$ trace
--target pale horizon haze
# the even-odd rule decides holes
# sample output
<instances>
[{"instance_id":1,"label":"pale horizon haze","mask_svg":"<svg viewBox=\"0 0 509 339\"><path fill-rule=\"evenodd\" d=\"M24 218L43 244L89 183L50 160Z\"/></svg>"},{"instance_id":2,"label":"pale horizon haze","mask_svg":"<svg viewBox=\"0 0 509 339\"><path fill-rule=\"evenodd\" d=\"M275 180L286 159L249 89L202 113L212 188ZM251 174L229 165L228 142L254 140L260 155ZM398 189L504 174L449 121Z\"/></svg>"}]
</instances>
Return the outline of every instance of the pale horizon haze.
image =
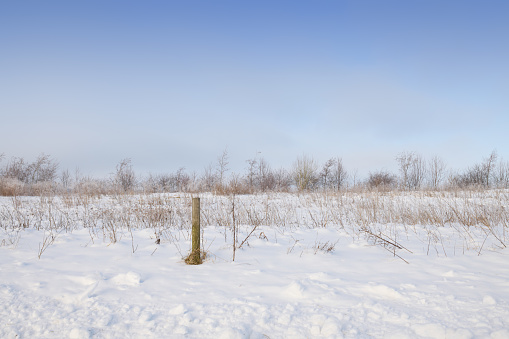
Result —
<instances>
[{"instance_id":1,"label":"pale horizon haze","mask_svg":"<svg viewBox=\"0 0 509 339\"><path fill-rule=\"evenodd\" d=\"M359 175L382 169L397 172L395 157L402 152L413 151L428 159L436 155L442 158L449 168L461 170L481 161L495 149L500 159L509 160L509 1L107 1L3 1L0 6L0 154L6 154L1 166L13 156L31 161L43 152L58 161L60 170L79 168L84 175L103 176L113 172L119 160L130 158L136 173L171 173L181 167L199 173L228 149L230 171L245 173L247 159L262 157L275 169L282 167L290 169L296 158L305 154L321 164L331 157L340 157L348 171L358 171Z\"/></svg>"}]
</instances>

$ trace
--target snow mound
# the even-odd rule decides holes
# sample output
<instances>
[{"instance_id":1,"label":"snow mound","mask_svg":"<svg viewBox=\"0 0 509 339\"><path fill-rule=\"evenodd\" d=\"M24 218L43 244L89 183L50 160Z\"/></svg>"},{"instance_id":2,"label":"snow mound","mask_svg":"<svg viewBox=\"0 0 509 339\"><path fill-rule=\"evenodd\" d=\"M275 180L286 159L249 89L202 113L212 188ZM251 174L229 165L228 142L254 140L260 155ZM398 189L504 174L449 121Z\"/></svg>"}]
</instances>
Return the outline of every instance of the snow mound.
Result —
<instances>
[{"instance_id":1,"label":"snow mound","mask_svg":"<svg viewBox=\"0 0 509 339\"><path fill-rule=\"evenodd\" d=\"M124 274L119 274L111 278L111 282L121 287L135 287L141 284L141 278L140 274L130 271Z\"/></svg>"}]
</instances>

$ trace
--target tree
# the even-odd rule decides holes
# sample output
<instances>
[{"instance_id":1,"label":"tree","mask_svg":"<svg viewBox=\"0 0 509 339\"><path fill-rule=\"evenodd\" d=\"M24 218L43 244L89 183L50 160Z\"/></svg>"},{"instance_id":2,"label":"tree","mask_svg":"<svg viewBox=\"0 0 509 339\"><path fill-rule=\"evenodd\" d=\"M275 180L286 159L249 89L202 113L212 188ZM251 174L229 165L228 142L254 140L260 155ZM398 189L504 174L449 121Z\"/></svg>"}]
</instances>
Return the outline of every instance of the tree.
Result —
<instances>
[{"instance_id":1,"label":"tree","mask_svg":"<svg viewBox=\"0 0 509 339\"><path fill-rule=\"evenodd\" d=\"M62 184L62 186L66 189L68 189L71 184L72 180L70 172L68 169L61 171L60 179Z\"/></svg>"},{"instance_id":2,"label":"tree","mask_svg":"<svg viewBox=\"0 0 509 339\"><path fill-rule=\"evenodd\" d=\"M496 161L498 157L498 156L495 150L493 150L489 157L485 159L483 164L482 167L484 177L483 182L485 186L486 187L490 187L490 178L493 174L494 171L496 167Z\"/></svg>"},{"instance_id":3,"label":"tree","mask_svg":"<svg viewBox=\"0 0 509 339\"><path fill-rule=\"evenodd\" d=\"M429 162L428 167L429 179L429 183L431 188L435 189L439 188L439 187L445 176L446 165L444 161L439 157L438 156L434 156Z\"/></svg>"},{"instance_id":4,"label":"tree","mask_svg":"<svg viewBox=\"0 0 509 339\"><path fill-rule=\"evenodd\" d=\"M401 179L401 184L402 188L406 190L417 189L421 186L424 179L425 175L426 168L425 163L421 156L413 152L404 152L399 154L396 158L398 162L400 167Z\"/></svg>"},{"instance_id":5,"label":"tree","mask_svg":"<svg viewBox=\"0 0 509 339\"><path fill-rule=\"evenodd\" d=\"M320 178L321 184L324 190L328 190L332 185L332 176L333 168L336 162L334 158L331 158L325 162L320 173Z\"/></svg>"},{"instance_id":6,"label":"tree","mask_svg":"<svg viewBox=\"0 0 509 339\"><path fill-rule=\"evenodd\" d=\"M317 169L316 163L313 159L308 157L304 155L304 156L298 158L294 164L293 169L293 176L294 182L298 190L301 191L310 190L314 188L318 182Z\"/></svg>"},{"instance_id":7,"label":"tree","mask_svg":"<svg viewBox=\"0 0 509 339\"><path fill-rule=\"evenodd\" d=\"M227 149L225 147L225 149L222 154L222 155L217 158L217 166L216 171L219 182L218 181L219 186L223 186L226 173L229 169L228 167L229 163L229 158Z\"/></svg>"},{"instance_id":8,"label":"tree","mask_svg":"<svg viewBox=\"0 0 509 339\"><path fill-rule=\"evenodd\" d=\"M277 180L276 175L272 169L269 163L262 157L258 158L260 159L255 158L247 160L248 166L248 172L245 178L245 181L250 191L258 190L259 191L263 191L272 190L276 189L277 184Z\"/></svg>"},{"instance_id":9,"label":"tree","mask_svg":"<svg viewBox=\"0 0 509 339\"><path fill-rule=\"evenodd\" d=\"M426 163L422 156L417 154L416 153L414 160L411 170L410 179L410 187L413 189L420 189L425 179L426 173Z\"/></svg>"},{"instance_id":10,"label":"tree","mask_svg":"<svg viewBox=\"0 0 509 339\"><path fill-rule=\"evenodd\" d=\"M257 160L255 159L250 159L246 161L248 164L248 171L246 179L247 181L247 185L249 188L249 190L254 191L255 187L255 182L257 174L257 168L256 170L257 164Z\"/></svg>"},{"instance_id":11,"label":"tree","mask_svg":"<svg viewBox=\"0 0 509 339\"><path fill-rule=\"evenodd\" d=\"M345 183L348 178L348 174L345 169L341 158L337 157L338 158L332 158L326 161L322 168L320 175L321 184L324 189L333 189L339 191L343 187Z\"/></svg>"},{"instance_id":12,"label":"tree","mask_svg":"<svg viewBox=\"0 0 509 339\"><path fill-rule=\"evenodd\" d=\"M509 162L505 162L501 160L499 163L498 170L495 177L495 181L498 188L509 188Z\"/></svg>"},{"instance_id":13,"label":"tree","mask_svg":"<svg viewBox=\"0 0 509 339\"><path fill-rule=\"evenodd\" d=\"M23 158L19 158L13 157L6 166L3 172L3 176L7 178L16 179L21 182L28 183L29 174L28 171L28 166Z\"/></svg>"},{"instance_id":14,"label":"tree","mask_svg":"<svg viewBox=\"0 0 509 339\"><path fill-rule=\"evenodd\" d=\"M57 176L58 163L51 159L50 155L40 154L36 160L28 166L29 179L29 183L48 182L54 181Z\"/></svg>"},{"instance_id":15,"label":"tree","mask_svg":"<svg viewBox=\"0 0 509 339\"><path fill-rule=\"evenodd\" d=\"M348 174L344 166L341 158L336 158L335 161L335 165L332 174L332 179L334 187L338 192L344 186L348 179Z\"/></svg>"}]
</instances>

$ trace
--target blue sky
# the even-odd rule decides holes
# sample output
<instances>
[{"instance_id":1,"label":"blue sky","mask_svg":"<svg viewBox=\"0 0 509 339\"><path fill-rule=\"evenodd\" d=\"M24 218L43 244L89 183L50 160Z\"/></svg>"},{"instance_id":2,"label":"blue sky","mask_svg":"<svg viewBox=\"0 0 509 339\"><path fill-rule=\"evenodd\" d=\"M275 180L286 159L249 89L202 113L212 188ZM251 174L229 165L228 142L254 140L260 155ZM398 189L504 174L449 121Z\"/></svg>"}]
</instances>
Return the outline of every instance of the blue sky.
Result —
<instances>
[{"instance_id":1,"label":"blue sky","mask_svg":"<svg viewBox=\"0 0 509 339\"><path fill-rule=\"evenodd\" d=\"M79 167L82 173L101 176L110 173L121 159L131 158L136 172L170 173L181 167L200 173L227 148L232 171L244 172L247 160L261 154L274 168L290 168L297 157L306 154L321 163L331 157L342 157L347 169L361 173L383 169L396 171L395 155L404 151L415 151L426 157L438 155L452 168L462 169L480 161L496 149L500 157L509 160L509 1L127 1L5 1L0 4L0 153L32 160L43 151L58 160L62 169Z\"/></svg>"}]
</instances>

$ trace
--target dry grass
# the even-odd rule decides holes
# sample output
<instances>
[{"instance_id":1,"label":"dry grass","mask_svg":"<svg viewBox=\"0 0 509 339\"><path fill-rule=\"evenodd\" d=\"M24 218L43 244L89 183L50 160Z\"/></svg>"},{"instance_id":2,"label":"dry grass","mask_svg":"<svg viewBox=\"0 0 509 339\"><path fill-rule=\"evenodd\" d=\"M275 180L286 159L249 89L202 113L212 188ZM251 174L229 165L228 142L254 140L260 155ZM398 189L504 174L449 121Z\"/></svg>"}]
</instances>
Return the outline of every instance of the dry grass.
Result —
<instances>
[{"instance_id":1,"label":"dry grass","mask_svg":"<svg viewBox=\"0 0 509 339\"><path fill-rule=\"evenodd\" d=\"M249 243L250 237L261 236L256 232L259 226L268 226L280 233L290 233L300 228L336 228L355 238L363 238L375 245L383 246L396 255L397 251L405 250L404 241L410 237L418 237L424 245L425 252L440 255L451 255L447 242L452 236L462 240L460 245L454 245L454 254L460 246L462 252L473 249L479 253L488 248L495 249L506 248L509 240L509 190L453 190L449 191L417 191L411 192L387 191L364 191L333 193L272 193L234 196L206 194L202 195L201 220L202 226L224 226L225 243L236 232L233 244L234 249ZM0 200L0 246L16 246L24 229L29 228L45 231L50 238L42 241L41 249L46 249L53 237L62 232L71 232L77 229L88 229L92 242L98 239L112 243L129 236L136 251L132 229L149 229L153 231L154 239L177 244L180 239L190 240L191 218L191 194L121 194L102 196L83 193L56 196L52 195L42 195L38 197L5 197ZM316 244L316 251L328 252L331 243Z\"/></svg>"}]
</instances>

